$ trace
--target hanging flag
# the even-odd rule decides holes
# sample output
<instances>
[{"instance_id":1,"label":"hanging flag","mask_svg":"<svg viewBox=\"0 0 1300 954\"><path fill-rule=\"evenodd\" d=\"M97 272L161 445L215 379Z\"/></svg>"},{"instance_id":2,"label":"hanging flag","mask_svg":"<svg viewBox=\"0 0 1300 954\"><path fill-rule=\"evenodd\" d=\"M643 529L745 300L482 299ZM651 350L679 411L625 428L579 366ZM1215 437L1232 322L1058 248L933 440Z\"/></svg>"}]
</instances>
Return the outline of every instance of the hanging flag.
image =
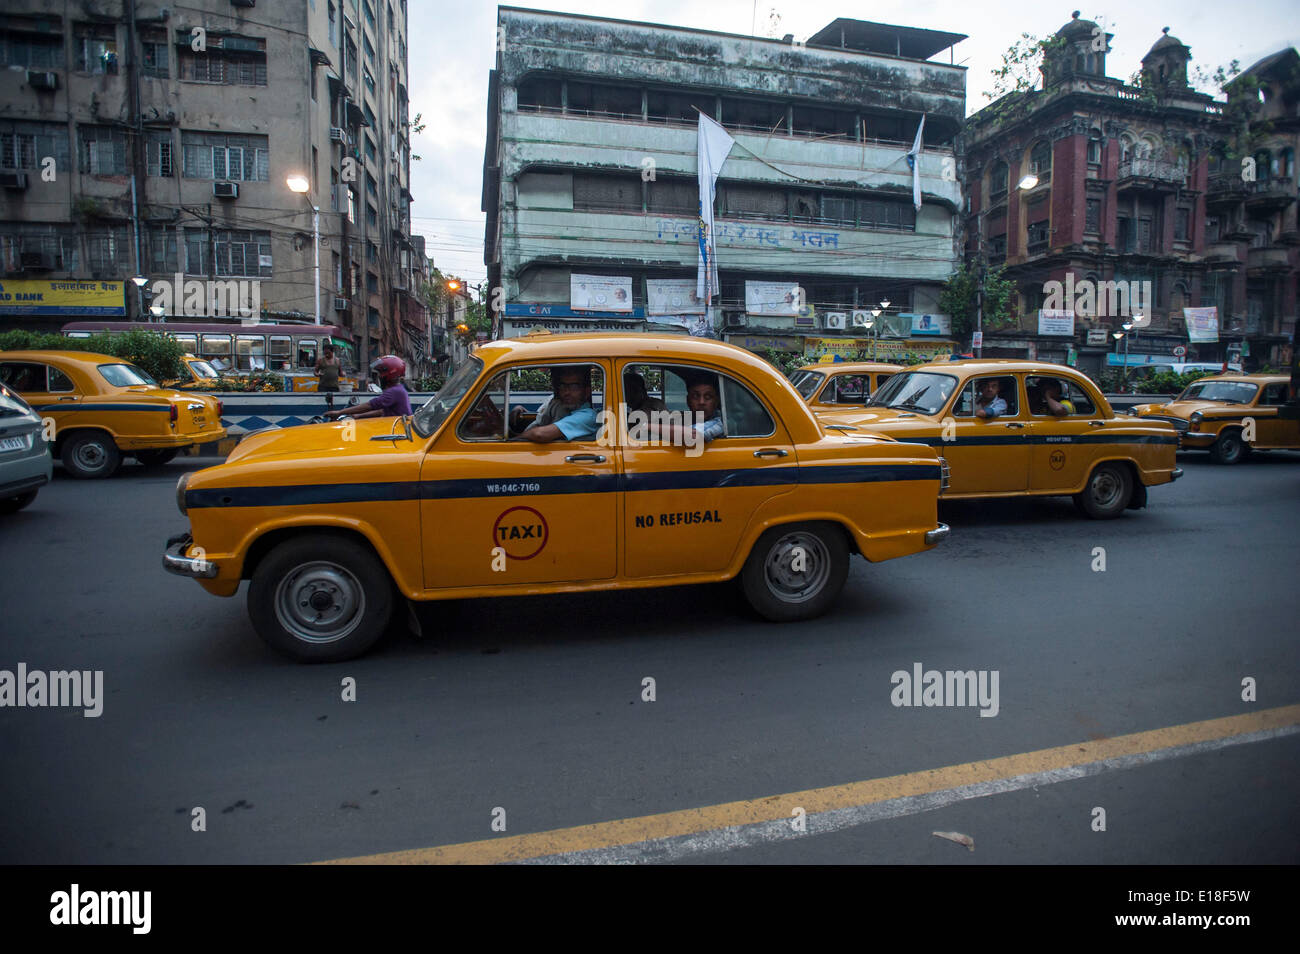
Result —
<instances>
[{"instance_id":1,"label":"hanging flag","mask_svg":"<svg viewBox=\"0 0 1300 954\"><path fill-rule=\"evenodd\" d=\"M700 113L698 122L697 165L699 200L699 251L697 271L697 296L707 306L711 306L713 297L718 293L719 284L714 233L714 217L713 213L716 179L734 143L733 139L717 122Z\"/></svg>"},{"instance_id":2,"label":"hanging flag","mask_svg":"<svg viewBox=\"0 0 1300 954\"><path fill-rule=\"evenodd\" d=\"M922 141L925 117L923 113L918 127L912 148L907 154L908 167L912 170L914 207L919 211L921 207L921 193L919 163L922 147Z\"/></svg>"}]
</instances>

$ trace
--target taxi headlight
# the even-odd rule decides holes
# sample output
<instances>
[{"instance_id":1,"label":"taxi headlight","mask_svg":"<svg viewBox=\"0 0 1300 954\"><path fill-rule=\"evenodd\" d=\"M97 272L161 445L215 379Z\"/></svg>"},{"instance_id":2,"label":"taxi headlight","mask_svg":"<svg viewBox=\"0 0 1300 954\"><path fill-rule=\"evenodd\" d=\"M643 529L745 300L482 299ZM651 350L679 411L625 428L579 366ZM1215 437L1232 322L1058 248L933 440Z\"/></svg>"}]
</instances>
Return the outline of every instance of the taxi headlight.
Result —
<instances>
[{"instance_id":1,"label":"taxi headlight","mask_svg":"<svg viewBox=\"0 0 1300 954\"><path fill-rule=\"evenodd\" d=\"M185 500L186 487L193 473L188 472L181 475L177 483L176 490L176 502L179 510L183 515L187 515Z\"/></svg>"},{"instance_id":2,"label":"taxi headlight","mask_svg":"<svg viewBox=\"0 0 1300 954\"><path fill-rule=\"evenodd\" d=\"M1199 410L1191 414L1189 418L1189 429L1193 431L1199 431L1201 423L1203 419L1203 415Z\"/></svg>"}]
</instances>

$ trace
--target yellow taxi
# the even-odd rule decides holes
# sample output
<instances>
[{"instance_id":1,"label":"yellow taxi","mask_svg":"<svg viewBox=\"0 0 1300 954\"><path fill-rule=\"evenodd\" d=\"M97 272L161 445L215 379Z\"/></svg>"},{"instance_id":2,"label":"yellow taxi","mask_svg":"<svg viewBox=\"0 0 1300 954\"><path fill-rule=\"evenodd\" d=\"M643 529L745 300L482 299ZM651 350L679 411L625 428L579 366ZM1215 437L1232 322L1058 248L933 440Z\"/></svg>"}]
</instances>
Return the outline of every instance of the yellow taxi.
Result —
<instances>
[{"instance_id":1,"label":"yellow taxi","mask_svg":"<svg viewBox=\"0 0 1300 954\"><path fill-rule=\"evenodd\" d=\"M214 595L230 596L249 578L248 609L255 629L273 647L303 661L348 659L367 650L382 632L398 597L421 600L667 586L738 579L753 608L771 620L803 619L826 611L843 587L851 553L877 562L930 549L949 532L936 518L943 466L934 449L822 427L781 373L760 357L729 344L682 335L535 335L483 344L415 415L312 424L246 437L222 465L183 475L176 489L191 530L167 541L164 568L195 579Z\"/></svg>"},{"instance_id":2,"label":"yellow taxi","mask_svg":"<svg viewBox=\"0 0 1300 954\"><path fill-rule=\"evenodd\" d=\"M108 355L75 351L0 351L0 382L18 392L42 418L54 421L53 453L76 478L103 478L114 474L124 456L132 456L146 466L161 466L185 448L222 439L227 435L221 423L221 402L209 396L161 388L148 374L123 359Z\"/></svg>"},{"instance_id":3,"label":"yellow taxi","mask_svg":"<svg viewBox=\"0 0 1300 954\"><path fill-rule=\"evenodd\" d=\"M905 368L899 365L874 362L834 362L808 365L798 369L790 376L792 384L815 412L841 409L846 405L862 407L885 381Z\"/></svg>"},{"instance_id":4,"label":"yellow taxi","mask_svg":"<svg viewBox=\"0 0 1300 954\"><path fill-rule=\"evenodd\" d=\"M827 425L885 434L900 440L938 447L951 472L945 499L1030 495L1071 495L1081 511L1091 518L1108 518L1146 505L1146 487L1171 482L1183 474L1174 464L1179 437L1170 423L1116 415L1096 386L1084 375L1066 366L1015 359L942 361L910 367L894 375L864 408L823 412L817 416Z\"/></svg>"},{"instance_id":5,"label":"yellow taxi","mask_svg":"<svg viewBox=\"0 0 1300 954\"><path fill-rule=\"evenodd\" d=\"M1287 400L1289 378L1284 375L1222 374L1196 380L1171 402L1164 404L1144 404L1133 407L1130 413L1144 420L1167 421L1177 429L1183 450L1207 450L1217 463L1236 464L1253 450L1300 449L1300 420L1284 418L1278 414Z\"/></svg>"},{"instance_id":6,"label":"yellow taxi","mask_svg":"<svg viewBox=\"0 0 1300 954\"><path fill-rule=\"evenodd\" d=\"M183 375L180 379L163 381L164 387L188 391L195 390L204 391L218 388L219 373L208 360L190 354L186 354L181 357Z\"/></svg>"}]
</instances>

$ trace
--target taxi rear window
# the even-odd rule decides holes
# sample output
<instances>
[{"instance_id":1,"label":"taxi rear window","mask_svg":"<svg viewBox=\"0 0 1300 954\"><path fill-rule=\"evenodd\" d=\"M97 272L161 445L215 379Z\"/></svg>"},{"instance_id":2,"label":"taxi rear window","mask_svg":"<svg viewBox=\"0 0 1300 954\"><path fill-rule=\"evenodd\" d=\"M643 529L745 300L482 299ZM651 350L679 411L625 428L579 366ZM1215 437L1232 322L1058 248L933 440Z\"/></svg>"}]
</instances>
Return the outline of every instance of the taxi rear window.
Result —
<instances>
[{"instance_id":1,"label":"taxi rear window","mask_svg":"<svg viewBox=\"0 0 1300 954\"><path fill-rule=\"evenodd\" d=\"M137 367L127 364L104 364L97 368L102 377L111 385L121 387L143 385L151 385L155 383L150 376Z\"/></svg>"}]
</instances>

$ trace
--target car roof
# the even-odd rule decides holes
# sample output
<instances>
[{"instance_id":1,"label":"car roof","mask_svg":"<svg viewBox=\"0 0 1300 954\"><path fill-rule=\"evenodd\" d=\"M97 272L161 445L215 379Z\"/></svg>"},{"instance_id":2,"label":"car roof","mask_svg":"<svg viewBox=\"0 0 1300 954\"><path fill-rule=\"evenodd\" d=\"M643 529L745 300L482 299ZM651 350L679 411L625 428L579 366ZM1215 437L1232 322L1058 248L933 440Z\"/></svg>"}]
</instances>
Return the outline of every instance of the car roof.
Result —
<instances>
[{"instance_id":1,"label":"car roof","mask_svg":"<svg viewBox=\"0 0 1300 954\"><path fill-rule=\"evenodd\" d=\"M90 365L96 365L106 363L131 364L128 359L105 354L81 351L66 351L37 349L21 351L0 351L0 361L15 360L47 361L52 360L63 360Z\"/></svg>"},{"instance_id":2,"label":"car roof","mask_svg":"<svg viewBox=\"0 0 1300 954\"><path fill-rule=\"evenodd\" d=\"M1026 359L1005 359L966 359L930 362L922 365L915 365L904 369L910 371L921 370L951 372L962 374L999 373L1025 373L1056 374L1065 373L1086 378L1078 369L1063 365Z\"/></svg>"},{"instance_id":3,"label":"car roof","mask_svg":"<svg viewBox=\"0 0 1300 954\"><path fill-rule=\"evenodd\" d=\"M584 358L625 358L656 362L705 359L743 365L757 371L779 375L778 370L763 358L737 345L711 339L669 334L623 333L557 334L535 332L520 337L494 340L478 346L474 353L488 364L503 360L562 361Z\"/></svg>"},{"instance_id":4,"label":"car roof","mask_svg":"<svg viewBox=\"0 0 1300 954\"><path fill-rule=\"evenodd\" d=\"M801 366L794 370L801 371L818 371L853 372L876 371L896 371L903 370L905 366L882 362L835 362L831 363L813 363Z\"/></svg>"},{"instance_id":5,"label":"car roof","mask_svg":"<svg viewBox=\"0 0 1300 954\"><path fill-rule=\"evenodd\" d=\"M1212 381L1217 382L1233 382L1259 384L1268 383L1284 383L1290 380L1287 375L1255 374L1250 375L1230 372L1200 378L1190 384L1195 384Z\"/></svg>"}]
</instances>

